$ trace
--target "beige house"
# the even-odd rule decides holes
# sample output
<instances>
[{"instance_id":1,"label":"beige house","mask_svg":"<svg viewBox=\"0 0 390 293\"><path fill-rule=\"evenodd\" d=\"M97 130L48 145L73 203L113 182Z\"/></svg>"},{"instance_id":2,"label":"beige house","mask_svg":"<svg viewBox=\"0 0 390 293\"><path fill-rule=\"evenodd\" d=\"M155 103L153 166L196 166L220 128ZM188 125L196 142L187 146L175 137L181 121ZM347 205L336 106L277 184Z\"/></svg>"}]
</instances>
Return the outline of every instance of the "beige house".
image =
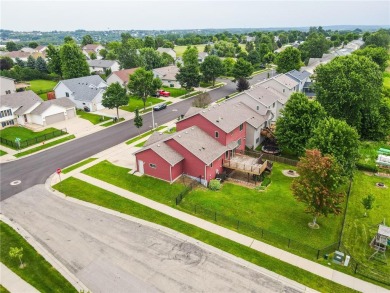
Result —
<instances>
[{"instance_id":1,"label":"beige house","mask_svg":"<svg viewBox=\"0 0 390 293\"><path fill-rule=\"evenodd\" d=\"M88 58L86 59L90 59L90 54L95 53L97 58L99 60L103 58L99 53L100 51L101 50L106 48L99 44L88 44L82 48L82 50L83 54Z\"/></svg>"},{"instance_id":2,"label":"beige house","mask_svg":"<svg viewBox=\"0 0 390 293\"><path fill-rule=\"evenodd\" d=\"M159 68L152 69L155 78L160 78L164 86L179 88L181 87L180 83L177 81L176 76L179 72L179 68L174 65L170 65L172 66L168 66Z\"/></svg>"},{"instance_id":3,"label":"beige house","mask_svg":"<svg viewBox=\"0 0 390 293\"><path fill-rule=\"evenodd\" d=\"M11 78L0 76L0 95L4 95L14 93L16 92L15 80Z\"/></svg>"},{"instance_id":4,"label":"beige house","mask_svg":"<svg viewBox=\"0 0 390 293\"><path fill-rule=\"evenodd\" d=\"M278 75L268 79L261 83L263 87L270 87L287 97L290 97L292 93L300 91L299 90L299 82L298 82L294 79L284 74L280 74Z\"/></svg>"},{"instance_id":5,"label":"beige house","mask_svg":"<svg viewBox=\"0 0 390 293\"><path fill-rule=\"evenodd\" d=\"M157 50L160 54L165 53L169 54L175 61L176 59L176 52L171 48L165 48L159 47Z\"/></svg>"},{"instance_id":6,"label":"beige house","mask_svg":"<svg viewBox=\"0 0 390 293\"><path fill-rule=\"evenodd\" d=\"M130 75L134 73L138 68L130 68L132 69L127 69L115 71L112 72L107 79L107 84L110 85L113 83L117 82L122 85L122 87L126 88L129 80Z\"/></svg>"}]
</instances>

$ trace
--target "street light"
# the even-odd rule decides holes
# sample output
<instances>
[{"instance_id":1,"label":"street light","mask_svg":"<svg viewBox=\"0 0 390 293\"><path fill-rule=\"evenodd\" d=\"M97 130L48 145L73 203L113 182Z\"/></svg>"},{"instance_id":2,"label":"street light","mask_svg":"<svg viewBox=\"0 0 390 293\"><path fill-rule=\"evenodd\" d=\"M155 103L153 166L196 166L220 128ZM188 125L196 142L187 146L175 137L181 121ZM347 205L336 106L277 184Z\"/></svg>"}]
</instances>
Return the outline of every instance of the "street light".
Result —
<instances>
[{"instance_id":1,"label":"street light","mask_svg":"<svg viewBox=\"0 0 390 293\"><path fill-rule=\"evenodd\" d=\"M152 131L154 128L155 123L154 120L154 111L152 102L148 102L151 104L152 108L152 124L153 122L152 127Z\"/></svg>"}]
</instances>

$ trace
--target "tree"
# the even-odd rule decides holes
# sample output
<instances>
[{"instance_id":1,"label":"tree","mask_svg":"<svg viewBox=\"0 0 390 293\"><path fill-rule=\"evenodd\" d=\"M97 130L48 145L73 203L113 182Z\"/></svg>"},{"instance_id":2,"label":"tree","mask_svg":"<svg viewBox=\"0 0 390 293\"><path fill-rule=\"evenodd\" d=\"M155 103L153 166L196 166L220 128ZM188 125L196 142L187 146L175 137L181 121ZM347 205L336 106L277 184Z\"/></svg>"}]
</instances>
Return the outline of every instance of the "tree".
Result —
<instances>
[{"instance_id":1,"label":"tree","mask_svg":"<svg viewBox=\"0 0 390 293\"><path fill-rule=\"evenodd\" d=\"M338 120L331 117L319 121L317 127L313 130L312 135L308 143L308 147L319 149L324 154L332 155L337 160L341 167L342 174L351 178L352 178L358 156L359 136L356 130L350 126L344 121Z\"/></svg>"},{"instance_id":2,"label":"tree","mask_svg":"<svg viewBox=\"0 0 390 293\"><path fill-rule=\"evenodd\" d=\"M256 50L251 50L247 56L246 60L250 62L253 66L258 68L260 65L262 61L262 59L258 51Z\"/></svg>"},{"instance_id":3,"label":"tree","mask_svg":"<svg viewBox=\"0 0 390 293\"><path fill-rule=\"evenodd\" d=\"M306 39L304 43L299 46L298 48L301 53L302 60L304 60L308 61L309 58L322 58L322 55L329 50L332 44L331 41L326 39L326 38L323 34L317 33L311 33Z\"/></svg>"},{"instance_id":4,"label":"tree","mask_svg":"<svg viewBox=\"0 0 390 293\"><path fill-rule=\"evenodd\" d=\"M7 42L6 45L6 50L10 52L15 51L19 50L18 49L16 43L15 43L11 41L9 42Z\"/></svg>"},{"instance_id":5,"label":"tree","mask_svg":"<svg viewBox=\"0 0 390 293\"><path fill-rule=\"evenodd\" d=\"M161 55L163 64L165 64L162 66L167 66L171 64L174 64L175 62L174 58L172 56L165 52L164 51Z\"/></svg>"},{"instance_id":6,"label":"tree","mask_svg":"<svg viewBox=\"0 0 390 293\"><path fill-rule=\"evenodd\" d=\"M266 64L270 64L274 62L275 58L275 54L271 52L267 53L267 54L263 56L263 62Z\"/></svg>"},{"instance_id":7,"label":"tree","mask_svg":"<svg viewBox=\"0 0 390 293\"><path fill-rule=\"evenodd\" d=\"M138 41L132 38L131 38L126 41L126 42L122 44L118 50L118 60L120 64L122 69L125 69L137 67L140 63L139 56L137 53L137 49L138 49L142 48L142 44Z\"/></svg>"},{"instance_id":8,"label":"tree","mask_svg":"<svg viewBox=\"0 0 390 293\"><path fill-rule=\"evenodd\" d=\"M85 35L86 36L83 36L81 44L83 48L85 46L88 44L93 44L94 42L93 38L89 35Z\"/></svg>"},{"instance_id":9,"label":"tree","mask_svg":"<svg viewBox=\"0 0 390 293\"><path fill-rule=\"evenodd\" d=\"M366 217L368 212L373 208L373 204L375 200L375 197L373 195L369 194L367 197L363 198L361 202L365 210L365 212L364 216Z\"/></svg>"},{"instance_id":10,"label":"tree","mask_svg":"<svg viewBox=\"0 0 390 293\"><path fill-rule=\"evenodd\" d=\"M156 44L155 39L151 36L146 36L144 40L144 46L145 48L149 48L156 49Z\"/></svg>"},{"instance_id":11,"label":"tree","mask_svg":"<svg viewBox=\"0 0 390 293\"><path fill-rule=\"evenodd\" d=\"M375 128L375 125L367 125L363 119L363 113L372 111L378 108L381 100L382 74L378 65L366 57L352 54L344 57L337 57L327 64L318 66L315 70L315 81L314 86L317 101L321 103L329 115L337 119L345 120L351 126L355 127L361 136L365 137L366 128Z\"/></svg>"},{"instance_id":12,"label":"tree","mask_svg":"<svg viewBox=\"0 0 390 293\"><path fill-rule=\"evenodd\" d=\"M21 248L14 247L10 247L9 254L10 257L13 258L18 258L20 262L20 268L23 268L24 266L23 262L22 261L23 254L23 250L22 246Z\"/></svg>"},{"instance_id":13,"label":"tree","mask_svg":"<svg viewBox=\"0 0 390 293\"><path fill-rule=\"evenodd\" d=\"M379 47L369 46L362 49L357 50L352 53L361 56L365 56L369 58L374 62L380 67L381 71L385 71L385 70L387 66L387 61L389 60L389 56L386 49L382 47Z\"/></svg>"},{"instance_id":14,"label":"tree","mask_svg":"<svg viewBox=\"0 0 390 293\"><path fill-rule=\"evenodd\" d=\"M193 66L197 67L199 66L198 57L198 51L197 47L193 46L189 46L184 52L182 57L184 65L185 66Z\"/></svg>"},{"instance_id":15,"label":"tree","mask_svg":"<svg viewBox=\"0 0 390 293\"><path fill-rule=\"evenodd\" d=\"M376 32L367 36L366 35L365 45L368 46L373 45L377 47L382 47L387 49L390 43L390 37L389 33L385 30L380 30Z\"/></svg>"},{"instance_id":16,"label":"tree","mask_svg":"<svg viewBox=\"0 0 390 293\"><path fill-rule=\"evenodd\" d=\"M17 57L16 59L15 57L15 61L16 65L17 65L23 68L24 67L26 66L26 62Z\"/></svg>"},{"instance_id":17,"label":"tree","mask_svg":"<svg viewBox=\"0 0 390 293\"><path fill-rule=\"evenodd\" d=\"M38 47L39 44L36 42L30 42L28 46L31 48L36 49L34 48Z\"/></svg>"},{"instance_id":18,"label":"tree","mask_svg":"<svg viewBox=\"0 0 390 293\"><path fill-rule=\"evenodd\" d=\"M223 63L226 76L233 76L233 72L235 61L233 58L227 57L229 58L225 58L222 62Z\"/></svg>"},{"instance_id":19,"label":"tree","mask_svg":"<svg viewBox=\"0 0 390 293\"><path fill-rule=\"evenodd\" d=\"M211 98L208 92L204 92L195 97L192 104L193 107L202 108L206 108L211 102Z\"/></svg>"},{"instance_id":20,"label":"tree","mask_svg":"<svg viewBox=\"0 0 390 293\"><path fill-rule=\"evenodd\" d=\"M234 65L232 74L235 80L237 80L240 78L246 78L250 77L254 70L252 65L251 64L251 63L241 58L240 57Z\"/></svg>"},{"instance_id":21,"label":"tree","mask_svg":"<svg viewBox=\"0 0 390 293\"><path fill-rule=\"evenodd\" d=\"M288 150L298 155L303 155L308 141L312 137L314 129L316 128L319 122L326 117L326 113L323 107L316 101L309 101L305 95L301 93L293 93L287 102L284 109L281 110L281 115L276 122L276 136L280 147L284 150Z\"/></svg>"},{"instance_id":22,"label":"tree","mask_svg":"<svg viewBox=\"0 0 390 293\"><path fill-rule=\"evenodd\" d=\"M36 59L35 64L35 69L36 69L42 72L48 72L47 67L46 61L40 56Z\"/></svg>"},{"instance_id":23,"label":"tree","mask_svg":"<svg viewBox=\"0 0 390 293\"><path fill-rule=\"evenodd\" d=\"M187 92L193 88L199 86L199 84L201 77L199 74L198 66L190 65L188 66L184 66L180 68L179 72L176 76L177 81L179 81L180 85L187 90Z\"/></svg>"},{"instance_id":24,"label":"tree","mask_svg":"<svg viewBox=\"0 0 390 293\"><path fill-rule=\"evenodd\" d=\"M34 69L35 68L35 64L36 62L34 58L33 59L32 55L29 55L27 60L27 64L26 64L28 68Z\"/></svg>"},{"instance_id":25,"label":"tree","mask_svg":"<svg viewBox=\"0 0 390 293\"><path fill-rule=\"evenodd\" d=\"M64 39L64 43L70 43L75 42L73 38L70 36L65 36Z\"/></svg>"},{"instance_id":26,"label":"tree","mask_svg":"<svg viewBox=\"0 0 390 293\"><path fill-rule=\"evenodd\" d=\"M129 90L135 95L139 97L143 100L144 108L145 109L146 100L148 96L154 94L162 85L162 81L158 78L154 78L152 71L148 71L144 68L141 67L135 71L132 75L130 75L128 86Z\"/></svg>"},{"instance_id":27,"label":"tree","mask_svg":"<svg viewBox=\"0 0 390 293\"><path fill-rule=\"evenodd\" d=\"M250 85L247 79L243 78L239 78L237 82L237 91L241 92L249 89L250 87Z\"/></svg>"},{"instance_id":28,"label":"tree","mask_svg":"<svg viewBox=\"0 0 390 293\"><path fill-rule=\"evenodd\" d=\"M46 52L47 59L48 61L47 66L48 64L48 70L52 73L58 74L58 75L62 76L61 63L60 50L50 44L47 49Z\"/></svg>"},{"instance_id":29,"label":"tree","mask_svg":"<svg viewBox=\"0 0 390 293\"><path fill-rule=\"evenodd\" d=\"M147 70L153 70L151 69L162 67L166 65L164 61L166 60L164 60L159 52L152 48L144 48L139 50L140 54L139 62L138 66L144 67Z\"/></svg>"},{"instance_id":30,"label":"tree","mask_svg":"<svg viewBox=\"0 0 390 293\"><path fill-rule=\"evenodd\" d=\"M339 215L342 210L341 204L345 195L338 191L340 187L344 182L344 178L340 174L340 167L336 160L330 155L323 156L319 150L313 149L315 150L306 150L305 156L301 158L297 166L297 170L300 176L294 179L291 186L292 191L294 196L297 200L306 204L306 212L313 215L313 219L312 223L309 223L309 227L318 229L317 218L323 215L326 217L330 214Z\"/></svg>"},{"instance_id":31,"label":"tree","mask_svg":"<svg viewBox=\"0 0 390 293\"><path fill-rule=\"evenodd\" d=\"M0 70L8 70L12 68L14 64L13 60L9 57L5 56L0 58Z\"/></svg>"},{"instance_id":32,"label":"tree","mask_svg":"<svg viewBox=\"0 0 390 293\"><path fill-rule=\"evenodd\" d=\"M102 104L105 107L111 109L116 108L117 112L117 117L119 120L119 107L127 105L129 102L129 100L126 93L126 89L121 86L118 82L116 82L110 85L106 90L103 95Z\"/></svg>"},{"instance_id":33,"label":"tree","mask_svg":"<svg viewBox=\"0 0 390 293\"><path fill-rule=\"evenodd\" d=\"M143 118L139 115L139 111L137 107L135 110L135 114L134 123L135 126L138 130L140 135L140 129L143 125ZM153 127L151 128L154 128L154 124Z\"/></svg>"},{"instance_id":34,"label":"tree","mask_svg":"<svg viewBox=\"0 0 390 293\"><path fill-rule=\"evenodd\" d=\"M67 42L61 47L60 52L61 67L62 75L64 79L68 79L91 75L90 74L89 67L84 55L78 46L73 42Z\"/></svg>"},{"instance_id":35,"label":"tree","mask_svg":"<svg viewBox=\"0 0 390 293\"><path fill-rule=\"evenodd\" d=\"M247 42L245 46L246 51L249 53L253 50L255 49L254 43L252 42Z\"/></svg>"},{"instance_id":36,"label":"tree","mask_svg":"<svg viewBox=\"0 0 390 293\"><path fill-rule=\"evenodd\" d=\"M99 52L99 55L104 59L106 59L106 57L108 53L109 52L105 49L101 49ZM109 58L108 60L110 60Z\"/></svg>"},{"instance_id":37,"label":"tree","mask_svg":"<svg viewBox=\"0 0 390 293\"><path fill-rule=\"evenodd\" d=\"M277 72L281 73L285 73L295 69L295 70L299 70L301 66L302 62L301 61L301 54L299 50L293 47L287 47L286 49L277 55L276 54L275 63L277 66Z\"/></svg>"},{"instance_id":38,"label":"tree","mask_svg":"<svg viewBox=\"0 0 390 293\"><path fill-rule=\"evenodd\" d=\"M211 81L214 87L215 81L217 77L222 75L225 73L225 69L221 60L219 57L212 55L206 57L200 67L200 70L203 76L203 79L208 82Z\"/></svg>"}]
</instances>

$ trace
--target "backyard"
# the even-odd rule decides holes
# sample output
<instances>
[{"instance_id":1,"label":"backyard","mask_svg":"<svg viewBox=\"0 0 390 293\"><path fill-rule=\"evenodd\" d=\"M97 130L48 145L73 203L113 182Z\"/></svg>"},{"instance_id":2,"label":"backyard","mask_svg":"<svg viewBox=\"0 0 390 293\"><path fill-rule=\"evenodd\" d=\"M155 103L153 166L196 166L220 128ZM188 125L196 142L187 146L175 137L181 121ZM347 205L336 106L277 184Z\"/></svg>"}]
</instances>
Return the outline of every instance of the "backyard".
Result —
<instances>
[{"instance_id":1,"label":"backyard","mask_svg":"<svg viewBox=\"0 0 390 293\"><path fill-rule=\"evenodd\" d=\"M30 87L27 88L27 90L31 90L33 91L40 96L43 100L47 100L47 92L51 92L58 82L49 80L31 80L30 82L29 80Z\"/></svg>"},{"instance_id":2,"label":"backyard","mask_svg":"<svg viewBox=\"0 0 390 293\"><path fill-rule=\"evenodd\" d=\"M37 132L35 132L29 129L22 127L8 127L1 130L0 131L0 137L9 140L14 141L16 137L21 139L21 141L22 141L35 138L55 131L58 129L52 128L48 128L44 130Z\"/></svg>"},{"instance_id":3,"label":"backyard","mask_svg":"<svg viewBox=\"0 0 390 293\"><path fill-rule=\"evenodd\" d=\"M132 96L130 96L128 105L120 107L120 109L130 112L134 112L137 107L140 111L141 110L144 108L144 104L142 99L138 97ZM153 105L164 102L164 100L162 99L157 98L153 97L148 97L146 102L145 107L150 107L150 102Z\"/></svg>"}]
</instances>

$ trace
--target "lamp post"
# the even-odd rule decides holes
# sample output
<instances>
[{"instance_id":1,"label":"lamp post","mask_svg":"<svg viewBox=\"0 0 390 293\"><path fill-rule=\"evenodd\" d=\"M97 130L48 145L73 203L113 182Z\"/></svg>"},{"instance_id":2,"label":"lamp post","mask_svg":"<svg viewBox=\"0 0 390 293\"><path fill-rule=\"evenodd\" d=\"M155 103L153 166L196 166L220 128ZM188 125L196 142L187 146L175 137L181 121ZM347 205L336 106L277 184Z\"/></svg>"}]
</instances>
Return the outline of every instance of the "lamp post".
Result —
<instances>
[{"instance_id":1,"label":"lamp post","mask_svg":"<svg viewBox=\"0 0 390 293\"><path fill-rule=\"evenodd\" d=\"M154 128L155 123L154 120L154 111L152 102L150 102L150 103L152 107L152 124L153 122L152 127L152 131Z\"/></svg>"}]
</instances>

